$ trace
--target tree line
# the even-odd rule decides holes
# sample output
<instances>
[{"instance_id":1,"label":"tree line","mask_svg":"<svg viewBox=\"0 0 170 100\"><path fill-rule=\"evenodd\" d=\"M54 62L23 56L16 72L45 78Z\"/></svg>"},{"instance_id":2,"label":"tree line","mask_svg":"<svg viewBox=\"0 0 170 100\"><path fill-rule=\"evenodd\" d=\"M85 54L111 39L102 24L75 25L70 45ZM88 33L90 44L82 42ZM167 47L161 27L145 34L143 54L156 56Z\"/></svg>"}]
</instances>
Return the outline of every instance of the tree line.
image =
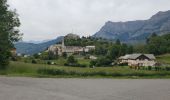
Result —
<instances>
[{"instance_id":1,"label":"tree line","mask_svg":"<svg viewBox=\"0 0 170 100\"><path fill-rule=\"evenodd\" d=\"M134 45L134 52L139 53L150 53L155 55L159 55L163 54L170 53L170 33L168 33L164 35L162 35L160 36L155 33L153 33L150 37L146 39L146 43L144 44L142 44Z\"/></svg>"}]
</instances>

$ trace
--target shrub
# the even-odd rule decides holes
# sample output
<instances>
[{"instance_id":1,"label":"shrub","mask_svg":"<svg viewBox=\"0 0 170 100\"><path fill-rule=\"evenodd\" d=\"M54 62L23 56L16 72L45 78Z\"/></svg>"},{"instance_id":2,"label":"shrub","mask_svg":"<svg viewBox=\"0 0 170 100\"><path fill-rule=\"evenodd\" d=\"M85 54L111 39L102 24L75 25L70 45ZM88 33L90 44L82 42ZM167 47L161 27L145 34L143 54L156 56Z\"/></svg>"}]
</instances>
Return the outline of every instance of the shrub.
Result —
<instances>
[{"instance_id":1,"label":"shrub","mask_svg":"<svg viewBox=\"0 0 170 100\"><path fill-rule=\"evenodd\" d=\"M66 71L65 70L53 69L41 68L43 69L38 69L38 71L37 72L41 74L52 75L65 75L66 73Z\"/></svg>"},{"instance_id":2,"label":"shrub","mask_svg":"<svg viewBox=\"0 0 170 100\"><path fill-rule=\"evenodd\" d=\"M101 66L110 66L112 62L112 60L106 57L101 57L103 58L100 58L96 60L96 66L100 67Z\"/></svg>"},{"instance_id":3,"label":"shrub","mask_svg":"<svg viewBox=\"0 0 170 100\"><path fill-rule=\"evenodd\" d=\"M33 56L36 60L37 59L40 57L38 54L34 54Z\"/></svg>"},{"instance_id":4,"label":"shrub","mask_svg":"<svg viewBox=\"0 0 170 100\"><path fill-rule=\"evenodd\" d=\"M67 60L67 63L71 65L72 63L73 65L77 63L77 60L73 57L75 56L69 56Z\"/></svg>"},{"instance_id":5,"label":"shrub","mask_svg":"<svg viewBox=\"0 0 170 100\"><path fill-rule=\"evenodd\" d=\"M51 62L49 61L46 62L48 63L46 64L51 65Z\"/></svg>"},{"instance_id":6,"label":"shrub","mask_svg":"<svg viewBox=\"0 0 170 100\"><path fill-rule=\"evenodd\" d=\"M18 61L17 57L11 57L11 60L14 61Z\"/></svg>"},{"instance_id":7,"label":"shrub","mask_svg":"<svg viewBox=\"0 0 170 100\"><path fill-rule=\"evenodd\" d=\"M91 68L95 66L97 62L95 60L91 60L89 65Z\"/></svg>"},{"instance_id":8,"label":"shrub","mask_svg":"<svg viewBox=\"0 0 170 100\"><path fill-rule=\"evenodd\" d=\"M88 66L85 64L78 64L78 67L85 68Z\"/></svg>"},{"instance_id":9,"label":"shrub","mask_svg":"<svg viewBox=\"0 0 170 100\"><path fill-rule=\"evenodd\" d=\"M37 62L34 58L32 61L33 64L37 64Z\"/></svg>"},{"instance_id":10,"label":"shrub","mask_svg":"<svg viewBox=\"0 0 170 100\"><path fill-rule=\"evenodd\" d=\"M66 59L67 57L67 53L65 51L63 54L62 52L62 57Z\"/></svg>"},{"instance_id":11,"label":"shrub","mask_svg":"<svg viewBox=\"0 0 170 100\"><path fill-rule=\"evenodd\" d=\"M69 64L68 63L64 63L64 66L69 66Z\"/></svg>"},{"instance_id":12,"label":"shrub","mask_svg":"<svg viewBox=\"0 0 170 100\"><path fill-rule=\"evenodd\" d=\"M122 64L117 64L120 66L128 66L128 63L120 63Z\"/></svg>"},{"instance_id":13,"label":"shrub","mask_svg":"<svg viewBox=\"0 0 170 100\"><path fill-rule=\"evenodd\" d=\"M150 66L148 66L148 70L152 70L152 67Z\"/></svg>"},{"instance_id":14,"label":"shrub","mask_svg":"<svg viewBox=\"0 0 170 100\"><path fill-rule=\"evenodd\" d=\"M0 69L2 69L2 70L7 68L7 67L9 63L10 52L6 51L0 51Z\"/></svg>"},{"instance_id":15,"label":"shrub","mask_svg":"<svg viewBox=\"0 0 170 100\"><path fill-rule=\"evenodd\" d=\"M161 67L156 66L155 69L157 71L161 70Z\"/></svg>"},{"instance_id":16,"label":"shrub","mask_svg":"<svg viewBox=\"0 0 170 100\"><path fill-rule=\"evenodd\" d=\"M78 64L80 63L71 64L65 63L64 66L68 66L75 67L79 67L84 68L88 66L85 64Z\"/></svg>"},{"instance_id":17,"label":"shrub","mask_svg":"<svg viewBox=\"0 0 170 100\"><path fill-rule=\"evenodd\" d=\"M91 56L87 55L83 58L86 59L90 59L90 57Z\"/></svg>"},{"instance_id":18,"label":"shrub","mask_svg":"<svg viewBox=\"0 0 170 100\"><path fill-rule=\"evenodd\" d=\"M165 67L166 71L170 71L170 67Z\"/></svg>"}]
</instances>

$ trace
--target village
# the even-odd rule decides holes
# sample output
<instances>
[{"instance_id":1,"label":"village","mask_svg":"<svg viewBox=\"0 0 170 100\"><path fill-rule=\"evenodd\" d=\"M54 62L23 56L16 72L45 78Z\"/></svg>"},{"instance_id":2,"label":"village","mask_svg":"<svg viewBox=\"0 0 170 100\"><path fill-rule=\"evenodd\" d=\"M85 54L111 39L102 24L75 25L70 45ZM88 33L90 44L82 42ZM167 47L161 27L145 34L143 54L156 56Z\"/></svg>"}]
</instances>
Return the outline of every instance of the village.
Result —
<instances>
[{"instance_id":1,"label":"village","mask_svg":"<svg viewBox=\"0 0 170 100\"><path fill-rule=\"evenodd\" d=\"M170 0L0 0L0 100L170 100L170 18Z\"/></svg>"},{"instance_id":2,"label":"village","mask_svg":"<svg viewBox=\"0 0 170 100\"><path fill-rule=\"evenodd\" d=\"M77 66L94 67L92 68L103 66L129 66L129 68L134 69L142 69L150 67L154 69L155 67L159 67L160 66L155 57L154 54L135 53L122 55L123 56L118 56L117 58L110 61L105 61L103 60L98 62L108 63L101 65L97 64L98 59L100 59L100 56L90 52L94 52L96 50L96 46L95 45L77 46L73 46L65 45L65 41L63 37L62 41L56 44L50 46L43 52L41 52L31 56L32 55L23 55L23 58L20 53L19 55L16 50L17 49L12 49L11 52L13 56L13 57L20 58L18 57L25 59L25 62L36 63L42 63L43 61L43 64L59 65L65 65L70 66L68 65ZM76 41L81 38L77 35L73 34L69 34L65 36L65 38L70 39L72 39ZM75 59L79 59L81 63L81 59L82 60L87 64L85 66L84 63L80 64L73 64ZM68 60L70 56L73 56L73 62L69 62L70 64L67 63L67 58ZM51 56L51 59L47 59L43 58L44 54ZM66 56L65 60L63 60L60 62L56 63L56 61L63 58L63 56ZM35 59L43 59L40 61ZM64 64L62 63L65 62ZM37 54L37 58L36 56ZM112 56L111 54L110 56ZM30 60L31 59L33 60Z\"/></svg>"}]
</instances>

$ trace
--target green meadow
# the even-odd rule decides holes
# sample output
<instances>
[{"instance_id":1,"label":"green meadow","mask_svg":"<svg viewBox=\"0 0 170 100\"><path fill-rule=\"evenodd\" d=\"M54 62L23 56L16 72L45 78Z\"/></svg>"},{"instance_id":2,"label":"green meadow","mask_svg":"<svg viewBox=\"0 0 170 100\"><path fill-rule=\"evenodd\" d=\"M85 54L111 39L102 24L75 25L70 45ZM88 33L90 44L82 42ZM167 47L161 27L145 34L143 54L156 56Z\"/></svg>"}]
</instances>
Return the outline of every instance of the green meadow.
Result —
<instances>
[{"instance_id":1,"label":"green meadow","mask_svg":"<svg viewBox=\"0 0 170 100\"><path fill-rule=\"evenodd\" d=\"M157 57L158 62L169 64L170 64L170 54L165 54Z\"/></svg>"},{"instance_id":2,"label":"green meadow","mask_svg":"<svg viewBox=\"0 0 170 100\"><path fill-rule=\"evenodd\" d=\"M29 62L24 62L22 61L18 62L11 61L9 66L8 66L6 70L1 70L0 73L1 75L10 76L15 76L34 77L50 77L69 78L170 78L170 71L162 70L157 71L153 70L142 70L144 69L139 70L131 69L127 66L121 66L103 67L97 67L93 68L85 67L87 68L73 67L65 66L62 64L60 64L65 62L65 60L64 59L60 59L56 61L53 61L57 64L56 65L40 64L33 64ZM157 59L160 63L161 62L170 64L170 54L165 54L167 55L158 56ZM87 59L79 59L79 62L82 64L89 64L89 60ZM162 69L164 68L163 66Z\"/></svg>"},{"instance_id":3,"label":"green meadow","mask_svg":"<svg viewBox=\"0 0 170 100\"><path fill-rule=\"evenodd\" d=\"M78 77L83 78L87 77L95 78L99 77L100 78L169 78L170 76L170 71L158 71L140 70L133 70L126 66L124 67L116 66L118 67L105 67L87 68L72 67L58 66L48 65L38 64L34 64L19 62L11 62L10 66L4 71L0 71L1 75L12 76L37 77L74 77L74 78Z\"/></svg>"}]
</instances>

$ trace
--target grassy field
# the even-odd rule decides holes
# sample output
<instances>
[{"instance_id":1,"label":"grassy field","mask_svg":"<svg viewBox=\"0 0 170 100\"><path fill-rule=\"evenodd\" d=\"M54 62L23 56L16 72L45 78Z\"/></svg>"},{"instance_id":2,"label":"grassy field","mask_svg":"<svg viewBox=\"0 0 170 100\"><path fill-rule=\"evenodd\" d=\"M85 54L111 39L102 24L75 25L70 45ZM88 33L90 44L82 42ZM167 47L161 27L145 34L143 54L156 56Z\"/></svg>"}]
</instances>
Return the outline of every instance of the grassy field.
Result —
<instances>
[{"instance_id":1,"label":"grassy field","mask_svg":"<svg viewBox=\"0 0 170 100\"><path fill-rule=\"evenodd\" d=\"M157 56L157 61L163 63L170 64L170 54L163 54L165 55Z\"/></svg>"},{"instance_id":2,"label":"grassy field","mask_svg":"<svg viewBox=\"0 0 170 100\"><path fill-rule=\"evenodd\" d=\"M61 56L59 59L55 60L47 60L33 59L36 60L37 63L40 64L47 64L47 62L54 62L56 66L57 65L60 66L64 66L64 65L67 61L68 60L63 58ZM78 63L83 64L87 66L89 66L90 60L91 59L87 59L80 58L76 59L78 61ZM33 58L21 58L19 61L27 63L31 63Z\"/></svg>"},{"instance_id":3,"label":"grassy field","mask_svg":"<svg viewBox=\"0 0 170 100\"><path fill-rule=\"evenodd\" d=\"M133 70L126 66L124 67L106 67L88 68L70 67L61 66L53 65L37 64L33 64L21 62L11 62L7 70L5 71L0 71L1 76L2 75L11 76L37 77L51 77L70 78L170 78L170 71L158 71L140 70Z\"/></svg>"}]
</instances>

